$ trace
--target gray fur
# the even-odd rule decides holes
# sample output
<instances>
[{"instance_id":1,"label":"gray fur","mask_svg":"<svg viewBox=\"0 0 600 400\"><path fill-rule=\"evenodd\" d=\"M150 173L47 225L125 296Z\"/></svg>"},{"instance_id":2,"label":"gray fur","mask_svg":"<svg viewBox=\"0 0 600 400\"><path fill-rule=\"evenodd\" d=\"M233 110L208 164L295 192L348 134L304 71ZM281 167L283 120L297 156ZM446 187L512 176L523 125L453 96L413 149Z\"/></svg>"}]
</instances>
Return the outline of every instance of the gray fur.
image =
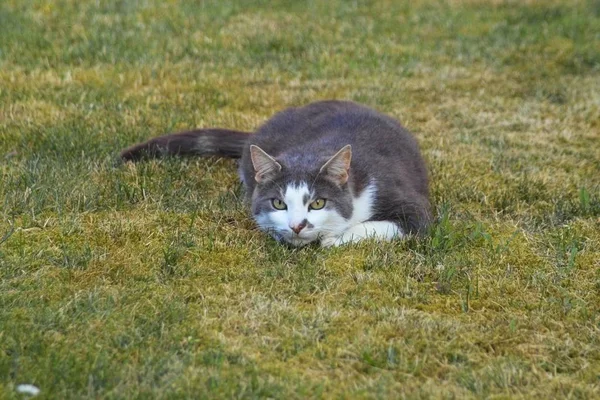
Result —
<instances>
[{"instance_id":1,"label":"gray fur","mask_svg":"<svg viewBox=\"0 0 600 400\"><path fill-rule=\"evenodd\" d=\"M271 200L281 195L281 190L291 183L305 182L310 185L311 194L328 199L325 208L333 208L346 219L351 218L353 211L352 199L360 195L371 182L376 186L374 209L369 221L393 221L406 233L421 233L430 221L427 171L415 140L396 120L356 103L341 101L321 101L297 108L289 108L277 114L260 127L253 135L234 131L208 129L164 136L133 147L122 152L123 160L138 160L144 155L156 157L166 153L177 154L218 155L236 158L240 156L239 173L246 190L246 198L255 217L272 209ZM346 145L351 145L352 155L348 180L341 186L325 173L319 173L321 168L335 154ZM276 174L258 182L250 152L250 145L257 146L276 160L281 167Z\"/></svg>"},{"instance_id":2,"label":"gray fur","mask_svg":"<svg viewBox=\"0 0 600 400\"><path fill-rule=\"evenodd\" d=\"M375 214L371 220L387 220L397 222L405 232L415 233L424 229L430 220L427 171L415 140L396 120L356 103L340 101L322 101L299 108L291 108L277 114L264 124L250 139L249 144L257 145L281 163L283 167L281 177L269 186L281 184L288 181L312 181L323 164L342 147L348 144L352 146L352 161L349 180L346 187L338 191L323 180L317 180L321 190L328 190L337 199L347 194L358 195L373 179L377 188ZM242 154L240 172L246 185L246 192L250 200L256 188L256 183L252 177L254 173L247 146ZM337 205L343 215L352 214L347 201L343 200Z\"/></svg>"}]
</instances>

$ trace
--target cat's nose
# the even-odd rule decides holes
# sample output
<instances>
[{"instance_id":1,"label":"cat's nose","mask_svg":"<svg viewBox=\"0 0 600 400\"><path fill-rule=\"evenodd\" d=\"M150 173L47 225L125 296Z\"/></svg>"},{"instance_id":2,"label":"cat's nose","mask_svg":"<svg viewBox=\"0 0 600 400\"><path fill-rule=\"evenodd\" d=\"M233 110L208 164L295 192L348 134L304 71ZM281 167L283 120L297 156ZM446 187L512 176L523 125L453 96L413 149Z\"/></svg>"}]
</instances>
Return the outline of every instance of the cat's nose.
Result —
<instances>
[{"instance_id":1,"label":"cat's nose","mask_svg":"<svg viewBox=\"0 0 600 400\"><path fill-rule=\"evenodd\" d=\"M303 222L294 225L290 225L290 227L294 233L299 234L306 226L306 222L303 221Z\"/></svg>"}]
</instances>

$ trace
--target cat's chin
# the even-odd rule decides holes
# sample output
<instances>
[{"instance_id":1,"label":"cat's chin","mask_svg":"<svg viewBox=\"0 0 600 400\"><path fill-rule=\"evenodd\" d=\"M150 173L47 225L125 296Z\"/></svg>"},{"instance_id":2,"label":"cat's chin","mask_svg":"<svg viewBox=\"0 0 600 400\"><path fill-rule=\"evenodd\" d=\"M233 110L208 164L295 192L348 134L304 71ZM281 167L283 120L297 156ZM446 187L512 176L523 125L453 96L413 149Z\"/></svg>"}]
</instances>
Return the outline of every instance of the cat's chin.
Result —
<instances>
[{"instance_id":1,"label":"cat's chin","mask_svg":"<svg viewBox=\"0 0 600 400\"><path fill-rule=\"evenodd\" d=\"M316 242L318 238L304 238L297 236L293 235L284 235L280 233L271 232L272 237L280 243L287 245L291 247L303 247L312 243Z\"/></svg>"},{"instance_id":2,"label":"cat's chin","mask_svg":"<svg viewBox=\"0 0 600 400\"><path fill-rule=\"evenodd\" d=\"M286 244L292 247L303 247L315 242L316 240L317 239L312 239L297 237L278 237L280 238L275 238L277 239L282 243Z\"/></svg>"},{"instance_id":3,"label":"cat's chin","mask_svg":"<svg viewBox=\"0 0 600 400\"><path fill-rule=\"evenodd\" d=\"M291 246L296 247L303 247L310 244L311 243L315 241L313 240L304 239L298 238L289 238L291 239L286 239L285 242Z\"/></svg>"}]
</instances>

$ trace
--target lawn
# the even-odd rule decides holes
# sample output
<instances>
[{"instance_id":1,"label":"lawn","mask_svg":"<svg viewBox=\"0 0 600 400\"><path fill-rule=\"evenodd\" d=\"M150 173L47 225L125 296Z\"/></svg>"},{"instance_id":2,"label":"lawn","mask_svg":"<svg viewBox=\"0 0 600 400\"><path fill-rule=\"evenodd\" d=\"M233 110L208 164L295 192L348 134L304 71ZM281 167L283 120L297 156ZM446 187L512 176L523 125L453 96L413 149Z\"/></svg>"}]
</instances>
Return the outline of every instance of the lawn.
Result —
<instances>
[{"instance_id":1,"label":"lawn","mask_svg":"<svg viewBox=\"0 0 600 400\"><path fill-rule=\"evenodd\" d=\"M68 1L1 0L0 9L0 399L21 399L18 384L33 384L41 390L39 398L538 398L600 398L600 4L599 0L561 1L442 0L380 1ZM171 158L124 166L114 162L120 148L159 134L195 127L226 127L251 131L281 108L331 98L358 101L400 119L417 137L429 168L436 221L428 236L383 244L372 242L331 249L282 247L257 229L244 205L233 160Z\"/></svg>"}]
</instances>

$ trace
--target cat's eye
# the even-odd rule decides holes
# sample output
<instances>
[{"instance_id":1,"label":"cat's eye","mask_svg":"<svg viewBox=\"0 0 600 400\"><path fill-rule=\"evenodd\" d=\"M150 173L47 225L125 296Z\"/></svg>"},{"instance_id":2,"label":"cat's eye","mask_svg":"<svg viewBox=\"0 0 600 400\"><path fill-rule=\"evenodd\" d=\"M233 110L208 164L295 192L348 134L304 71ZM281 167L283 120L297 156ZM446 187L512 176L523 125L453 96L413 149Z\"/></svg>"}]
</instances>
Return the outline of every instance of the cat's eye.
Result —
<instances>
[{"instance_id":1,"label":"cat's eye","mask_svg":"<svg viewBox=\"0 0 600 400\"><path fill-rule=\"evenodd\" d=\"M272 199L271 201L274 208L278 210L286 210L287 208L287 206L282 200L278 199Z\"/></svg>"},{"instance_id":2,"label":"cat's eye","mask_svg":"<svg viewBox=\"0 0 600 400\"><path fill-rule=\"evenodd\" d=\"M312 210L318 210L323 209L326 203L326 200L322 198L320 198L310 203L309 208Z\"/></svg>"}]
</instances>

